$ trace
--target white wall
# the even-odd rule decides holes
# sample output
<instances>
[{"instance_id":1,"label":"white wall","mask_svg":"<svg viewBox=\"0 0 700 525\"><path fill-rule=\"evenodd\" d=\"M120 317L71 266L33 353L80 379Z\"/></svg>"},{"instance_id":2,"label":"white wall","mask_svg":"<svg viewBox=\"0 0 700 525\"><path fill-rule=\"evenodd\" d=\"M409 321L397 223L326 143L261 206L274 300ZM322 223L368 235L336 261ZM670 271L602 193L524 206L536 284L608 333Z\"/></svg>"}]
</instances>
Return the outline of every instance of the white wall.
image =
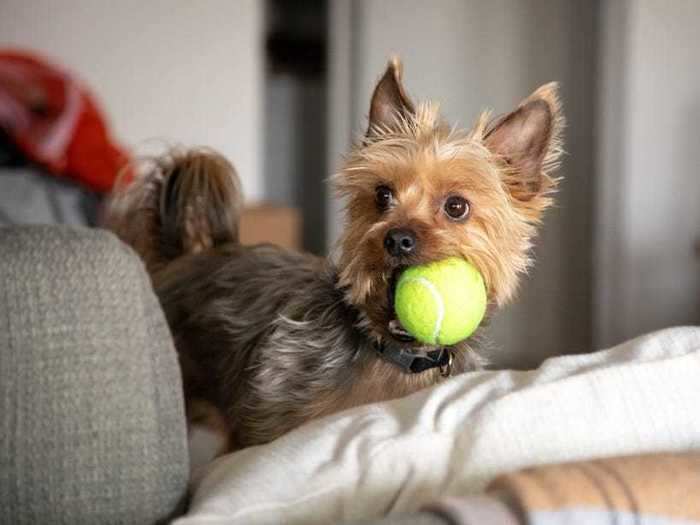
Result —
<instances>
[{"instance_id":1,"label":"white wall","mask_svg":"<svg viewBox=\"0 0 700 525\"><path fill-rule=\"evenodd\" d=\"M150 151L162 142L187 145L205 145L218 149L233 161L241 174L247 198L255 201L263 196L264 186L261 167L262 137L262 33L263 3L256 0L215 0L199 1L175 0L120 0L116 2L85 0L1 0L0 5L0 46L15 45L37 50L65 65L84 79L98 96L110 119L114 133L122 141L140 151Z\"/></svg>"},{"instance_id":2,"label":"white wall","mask_svg":"<svg viewBox=\"0 0 700 525\"><path fill-rule=\"evenodd\" d=\"M700 3L695 0L677 0L670 2L659 0L606 2L601 17L603 24L603 42L600 52L602 68L600 115L598 200L600 204L597 216L596 339L600 344L609 345L647 331L678 324L700 324L700 250L695 246L700 240L700 43Z\"/></svg>"},{"instance_id":3,"label":"white wall","mask_svg":"<svg viewBox=\"0 0 700 525\"><path fill-rule=\"evenodd\" d=\"M541 84L553 80L560 81L569 125L566 134L568 154L562 172L565 177L556 208L548 212L536 252L537 261L529 279L525 279L519 301L495 317L491 331L496 344L494 359L500 365L530 365L553 353L590 350L590 240L592 140L591 136L594 18L597 2L562 2L558 0L438 0L430 3L422 0L358 0L350 7L341 0L332 3L331 56L345 65L331 65L331 158L336 168L341 148L347 148L351 134L365 129L371 91L392 52L403 57L405 86L413 98L439 100L449 121L469 128L482 109L492 108L500 113L512 110L518 102ZM337 203L330 236L337 236L341 226ZM342 103L350 106L349 114L344 113Z\"/></svg>"}]
</instances>

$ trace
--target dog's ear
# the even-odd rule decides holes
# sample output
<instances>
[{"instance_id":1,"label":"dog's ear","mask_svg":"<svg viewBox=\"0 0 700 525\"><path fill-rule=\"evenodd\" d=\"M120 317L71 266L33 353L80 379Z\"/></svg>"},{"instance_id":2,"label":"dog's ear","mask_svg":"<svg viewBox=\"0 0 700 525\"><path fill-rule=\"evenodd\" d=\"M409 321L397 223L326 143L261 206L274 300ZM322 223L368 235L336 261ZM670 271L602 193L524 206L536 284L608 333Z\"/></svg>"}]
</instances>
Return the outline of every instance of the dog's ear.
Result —
<instances>
[{"instance_id":1,"label":"dog's ear","mask_svg":"<svg viewBox=\"0 0 700 525\"><path fill-rule=\"evenodd\" d=\"M558 87L556 83L551 83L542 86L520 104L516 110L496 120L488 126L484 139L486 146L506 164L507 168L506 182L512 194L517 200L526 202L551 190L555 182L548 174L558 166L562 151L561 146L561 133L564 123L558 96Z\"/></svg>"},{"instance_id":2,"label":"dog's ear","mask_svg":"<svg viewBox=\"0 0 700 525\"><path fill-rule=\"evenodd\" d=\"M415 112L415 106L406 93L401 81L402 73L402 64L396 56L389 61L385 72L375 88L371 101L367 134L369 136L378 130L389 129L395 126L398 120Z\"/></svg>"}]
</instances>

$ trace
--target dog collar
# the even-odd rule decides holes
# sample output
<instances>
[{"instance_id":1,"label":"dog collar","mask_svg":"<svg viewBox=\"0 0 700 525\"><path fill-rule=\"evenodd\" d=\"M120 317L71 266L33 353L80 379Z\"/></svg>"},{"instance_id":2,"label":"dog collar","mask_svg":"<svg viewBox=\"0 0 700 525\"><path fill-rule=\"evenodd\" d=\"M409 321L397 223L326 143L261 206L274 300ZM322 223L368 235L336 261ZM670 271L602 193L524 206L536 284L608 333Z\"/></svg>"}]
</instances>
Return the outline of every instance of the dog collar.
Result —
<instances>
[{"instance_id":1,"label":"dog collar","mask_svg":"<svg viewBox=\"0 0 700 525\"><path fill-rule=\"evenodd\" d=\"M375 345L377 352L385 359L408 373L417 374L435 368L440 368L440 372L443 377L448 377L451 373L453 359L453 355L451 351L445 348L440 349L427 352L423 355L418 354L397 345L382 342Z\"/></svg>"}]
</instances>

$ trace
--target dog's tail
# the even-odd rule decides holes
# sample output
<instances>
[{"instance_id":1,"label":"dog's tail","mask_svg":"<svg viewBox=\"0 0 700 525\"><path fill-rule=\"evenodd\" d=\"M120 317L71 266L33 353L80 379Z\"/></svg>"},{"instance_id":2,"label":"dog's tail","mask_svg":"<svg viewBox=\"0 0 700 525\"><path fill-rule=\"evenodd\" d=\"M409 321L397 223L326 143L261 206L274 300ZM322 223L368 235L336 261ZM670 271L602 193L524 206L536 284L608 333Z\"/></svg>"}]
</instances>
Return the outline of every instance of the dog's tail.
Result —
<instances>
[{"instance_id":1,"label":"dog's tail","mask_svg":"<svg viewBox=\"0 0 700 525\"><path fill-rule=\"evenodd\" d=\"M182 255L201 252L221 244L238 242L242 195L239 178L234 167L222 155L207 149L175 150L165 155L142 160L123 178L132 179L119 182L107 204L105 216L105 225L136 250L144 260L149 271L154 272L172 260Z\"/></svg>"}]
</instances>

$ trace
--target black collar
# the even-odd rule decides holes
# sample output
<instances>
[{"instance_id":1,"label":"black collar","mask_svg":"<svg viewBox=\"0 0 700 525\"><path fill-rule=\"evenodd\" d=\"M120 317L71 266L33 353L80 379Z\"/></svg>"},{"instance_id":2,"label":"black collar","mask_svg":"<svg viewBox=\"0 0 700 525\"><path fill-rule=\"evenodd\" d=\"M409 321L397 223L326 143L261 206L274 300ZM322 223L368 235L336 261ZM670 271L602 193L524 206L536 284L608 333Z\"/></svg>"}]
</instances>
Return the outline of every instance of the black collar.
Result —
<instances>
[{"instance_id":1,"label":"black collar","mask_svg":"<svg viewBox=\"0 0 700 525\"><path fill-rule=\"evenodd\" d=\"M408 373L418 374L439 366L442 377L450 376L453 356L449 349L443 348L427 352L422 355L418 354L411 350L406 349L392 342L383 342L375 344L376 351L385 359Z\"/></svg>"}]
</instances>

